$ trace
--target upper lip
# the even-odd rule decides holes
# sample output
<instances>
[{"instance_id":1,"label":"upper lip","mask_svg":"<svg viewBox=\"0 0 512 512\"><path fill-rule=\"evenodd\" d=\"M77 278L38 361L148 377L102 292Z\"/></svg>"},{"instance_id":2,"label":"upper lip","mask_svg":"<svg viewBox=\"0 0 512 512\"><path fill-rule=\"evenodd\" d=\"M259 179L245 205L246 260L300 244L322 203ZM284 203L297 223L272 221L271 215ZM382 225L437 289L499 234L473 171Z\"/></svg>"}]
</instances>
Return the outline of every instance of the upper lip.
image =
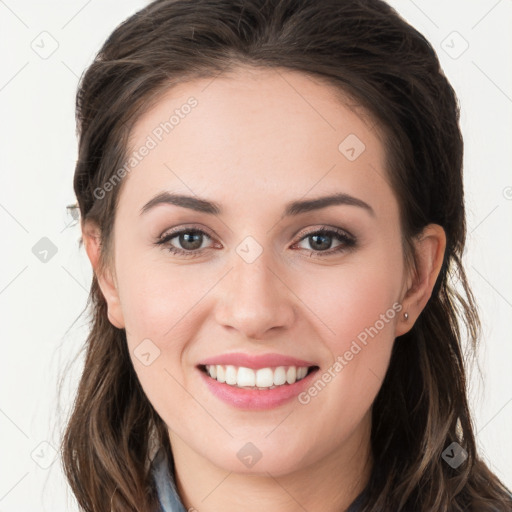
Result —
<instances>
[{"instance_id":1,"label":"upper lip","mask_svg":"<svg viewBox=\"0 0 512 512\"><path fill-rule=\"evenodd\" d=\"M270 353L258 355L254 355L242 353L230 353L211 357L202 361L197 365L230 365L255 369L270 367L289 366L306 367L317 366L312 362L300 359L275 353Z\"/></svg>"}]
</instances>

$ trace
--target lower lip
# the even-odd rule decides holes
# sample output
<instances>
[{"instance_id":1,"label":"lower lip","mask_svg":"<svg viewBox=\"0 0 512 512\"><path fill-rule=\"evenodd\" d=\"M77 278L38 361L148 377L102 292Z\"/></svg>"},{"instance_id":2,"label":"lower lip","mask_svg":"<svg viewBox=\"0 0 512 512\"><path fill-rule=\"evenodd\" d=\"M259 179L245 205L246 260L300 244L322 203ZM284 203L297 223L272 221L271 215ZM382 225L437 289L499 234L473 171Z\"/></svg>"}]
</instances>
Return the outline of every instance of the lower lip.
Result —
<instances>
[{"instance_id":1,"label":"lower lip","mask_svg":"<svg viewBox=\"0 0 512 512\"><path fill-rule=\"evenodd\" d=\"M240 388L219 382L208 375L202 370L198 370L209 390L219 399L230 405L241 409L262 410L275 408L282 405L295 397L305 390L310 384L311 380L318 370L316 369L302 379L292 384L282 385L270 390L246 389Z\"/></svg>"}]
</instances>

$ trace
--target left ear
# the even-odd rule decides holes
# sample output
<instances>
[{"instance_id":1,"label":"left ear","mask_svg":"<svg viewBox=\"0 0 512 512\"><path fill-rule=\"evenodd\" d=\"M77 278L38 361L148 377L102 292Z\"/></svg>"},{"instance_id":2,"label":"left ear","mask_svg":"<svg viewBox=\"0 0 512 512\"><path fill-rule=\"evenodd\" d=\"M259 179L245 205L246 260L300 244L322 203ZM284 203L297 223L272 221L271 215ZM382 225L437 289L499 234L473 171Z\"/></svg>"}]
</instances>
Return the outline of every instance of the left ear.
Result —
<instances>
[{"instance_id":1,"label":"left ear","mask_svg":"<svg viewBox=\"0 0 512 512\"><path fill-rule=\"evenodd\" d=\"M446 246L446 235L444 230L440 225L434 224L430 224L415 238L414 243L415 259L416 265L408 279L407 288L402 303L403 308L402 312L408 315L407 319L403 316L396 326L396 331L395 336L399 336L409 331L424 308L430 298L442 265Z\"/></svg>"}]
</instances>

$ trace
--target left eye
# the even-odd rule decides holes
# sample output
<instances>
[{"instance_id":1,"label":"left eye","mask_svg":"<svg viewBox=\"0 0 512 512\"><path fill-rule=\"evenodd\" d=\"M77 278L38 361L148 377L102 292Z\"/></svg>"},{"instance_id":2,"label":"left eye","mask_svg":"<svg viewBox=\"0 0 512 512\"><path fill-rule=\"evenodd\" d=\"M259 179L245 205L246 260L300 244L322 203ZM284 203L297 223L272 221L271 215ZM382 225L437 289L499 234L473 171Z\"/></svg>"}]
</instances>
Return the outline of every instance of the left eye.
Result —
<instances>
[{"instance_id":1,"label":"left eye","mask_svg":"<svg viewBox=\"0 0 512 512\"><path fill-rule=\"evenodd\" d=\"M314 249L310 254L319 253L325 253L330 254L343 251L355 245L355 239L346 232L323 228L322 229L312 232L303 237L299 242L308 241L309 246ZM333 239L337 239L339 243L335 248L331 250L332 242Z\"/></svg>"},{"instance_id":2,"label":"left eye","mask_svg":"<svg viewBox=\"0 0 512 512\"><path fill-rule=\"evenodd\" d=\"M353 236L344 231L324 228L305 234L295 245L308 241L309 248L302 247L302 249L310 251L310 255L316 254L320 256L341 252L354 246L356 242ZM169 233L161 237L155 244L160 245L167 246L169 252L186 257L193 257L198 256L203 252L205 239L212 239L208 234L199 229L193 229L189 228ZM333 239L338 240L339 244L331 249ZM175 238L181 247L176 247L172 242Z\"/></svg>"}]
</instances>

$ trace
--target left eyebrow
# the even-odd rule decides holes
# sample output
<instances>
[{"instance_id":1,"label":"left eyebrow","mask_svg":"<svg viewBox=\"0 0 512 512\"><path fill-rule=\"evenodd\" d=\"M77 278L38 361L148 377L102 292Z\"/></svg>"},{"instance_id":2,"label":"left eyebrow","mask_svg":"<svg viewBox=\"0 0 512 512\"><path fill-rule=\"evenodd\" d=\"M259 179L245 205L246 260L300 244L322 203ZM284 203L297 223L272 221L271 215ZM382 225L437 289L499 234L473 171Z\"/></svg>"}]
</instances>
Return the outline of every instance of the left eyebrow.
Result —
<instances>
[{"instance_id":1,"label":"left eyebrow","mask_svg":"<svg viewBox=\"0 0 512 512\"><path fill-rule=\"evenodd\" d=\"M294 201L286 205L284 216L288 216L295 215L335 205L344 205L360 207L364 209L374 217L375 213L372 207L368 204L360 199L344 193L339 193L310 200Z\"/></svg>"},{"instance_id":2,"label":"left eyebrow","mask_svg":"<svg viewBox=\"0 0 512 512\"><path fill-rule=\"evenodd\" d=\"M365 209L370 215L375 216L375 212L371 206L360 199L344 193L335 194L314 199L293 201L286 204L284 212L284 216L295 216L304 213L336 205L343 205L356 206ZM192 196L162 192L155 196L143 206L140 213L141 215L160 204L169 204L194 210L203 213L214 215L218 215L222 213L222 209L218 203Z\"/></svg>"}]
</instances>

